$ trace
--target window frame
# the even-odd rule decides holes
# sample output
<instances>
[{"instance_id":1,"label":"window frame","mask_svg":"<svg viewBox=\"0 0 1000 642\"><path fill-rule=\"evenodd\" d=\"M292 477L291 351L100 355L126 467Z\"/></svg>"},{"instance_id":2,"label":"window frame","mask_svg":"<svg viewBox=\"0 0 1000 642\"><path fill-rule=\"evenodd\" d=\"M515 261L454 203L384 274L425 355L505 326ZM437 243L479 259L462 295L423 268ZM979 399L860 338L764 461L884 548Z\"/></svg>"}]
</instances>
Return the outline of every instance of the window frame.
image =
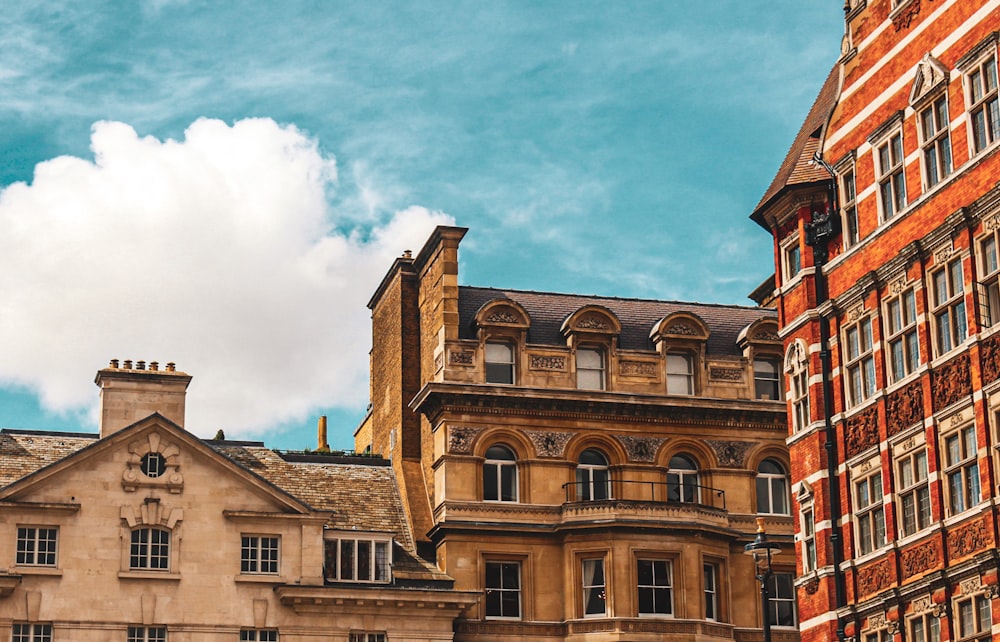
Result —
<instances>
[{"instance_id":1,"label":"window frame","mask_svg":"<svg viewBox=\"0 0 1000 642\"><path fill-rule=\"evenodd\" d=\"M907 207L908 203L906 190L905 171L905 143L901 126L897 126L873 146L874 162L878 192L878 205L882 223L891 220Z\"/></svg>"},{"instance_id":2,"label":"window frame","mask_svg":"<svg viewBox=\"0 0 1000 642\"><path fill-rule=\"evenodd\" d=\"M11 626L11 642L53 642L53 625L49 622L44 623L32 622L20 622L14 621Z\"/></svg>"},{"instance_id":3,"label":"window frame","mask_svg":"<svg viewBox=\"0 0 1000 642\"><path fill-rule=\"evenodd\" d=\"M896 490L895 494L897 511L896 519L897 529L902 537L908 537L929 528L933 521L931 502L929 463L929 451L921 438L911 446L901 449L894 454L893 461Z\"/></svg>"},{"instance_id":4,"label":"window frame","mask_svg":"<svg viewBox=\"0 0 1000 642\"><path fill-rule=\"evenodd\" d=\"M240 630L240 642L278 642L279 638L277 629L264 629L244 628Z\"/></svg>"},{"instance_id":5,"label":"window frame","mask_svg":"<svg viewBox=\"0 0 1000 642\"><path fill-rule=\"evenodd\" d=\"M807 428L811 423L811 410L809 390L809 361L807 357L807 351L801 340L796 340L788 349L785 360L785 371L788 382L788 405L791 413L793 433L797 433Z\"/></svg>"},{"instance_id":6,"label":"window frame","mask_svg":"<svg viewBox=\"0 0 1000 642\"><path fill-rule=\"evenodd\" d=\"M583 618L603 618L608 617L608 585L607 568L605 562L605 554L594 556L587 555L580 558L581 582L582 612ZM590 611L591 597L596 597L603 607L601 611ZM600 570L600 583L597 582L596 569L588 581L587 567L589 563ZM598 594L593 596L589 593L600 590Z\"/></svg>"},{"instance_id":7,"label":"window frame","mask_svg":"<svg viewBox=\"0 0 1000 642\"><path fill-rule=\"evenodd\" d=\"M353 631L349 632L349 642L388 642L387 632Z\"/></svg>"},{"instance_id":8,"label":"window frame","mask_svg":"<svg viewBox=\"0 0 1000 642\"><path fill-rule=\"evenodd\" d=\"M323 573L324 583L381 584L388 584L392 582L393 554L393 541L391 537L383 534L337 531L324 531ZM358 579L361 558L359 543L369 544L368 578ZM345 554L351 562L351 577L343 578ZM343 544L347 542L353 543L352 552L345 551ZM384 559L379 563L379 548L384 551ZM330 568L336 571L331 575ZM333 556L329 555L332 547Z\"/></svg>"},{"instance_id":9,"label":"window frame","mask_svg":"<svg viewBox=\"0 0 1000 642\"><path fill-rule=\"evenodd\" d=\"M127 629L127 642L166 642L168 638L167 626L159 626L129 625Z\"/></svg>"},{"instance_id":10,"label":"window frame","mask_svg":"<svg viewBox=\"0 0 1000 642\"><path fill-rule=\"evenodd\" d=\"M871 315L865 314L849 324L845 324L842 334L843 348L841 352L846 376L845 394L848 408L859 406L876 394L878 386L874 355L875 347L873 324ZM857 341L852 340L852 336L857 336Z\"/></svg>"},{"instance_id":11,"label":"window frame","mask_svg":"<svg viewBox=\"0 0 1000 642\"><path fill-rule=\"evenodd\" d=\"M768 576L768 616L772 627L785 628L794 628L798 626L798 617L793 572L775 571ZM780 617L783 605L790 609L791 623L780 623ZM787 589L787 595L778 595L780 589Z\"/></svg>"},{"instance_id":12,"label":"window frame","mask_svg":"<svg viewBox=\"0 0 1000 642\"><path fill-rule=\"evenodd\" d=\"M787 516L791 514L790 482L787 468L783 463L772 457L767 457L758 464L755 480L755 486L757 505L757 514L776 515L783 515ZM772 464L782 472L779 473L761 471L765 464ZM767 498L767 507L761 507L762 489L767 491L762 495ZM775 510L776 498L780 498L783 506L777 507L781 510ZM780 487L775 487L780 479Z\"/></svg>"},{"instance_id":13,"label":"window frame","mask_svg":"<svg viewBox=\"0 0 1000 642\"><path fill-rule=\"evenodd\" d=\"M639 618L670 618L675 617L675 606L674 601L675 593L673 560L668 558L641 555L636 557L635 561L636 577L636 613ZM642 568L642 564L649 564L648 578L650 583L643 584L644 574ZM657 610L658 603L657 596L663 599L665 592L666 610ZM661 565L665 572L665 578L659 578L656 571L657 565ZM645 602L651 605L651 610L644 611L644 594L649 595ZM656 583L660 579L665 579L666 583Z\"/></svg>"},{"instance_id":14,"label":"window frame","mask_svg":"<svg viewBox=\"0 0 1000 642\"><path fill-rule=\"evenodd\" d=\"M607 390L607 351L600 346L588 345L577 347L575 354L576 380L576 385L577 389L599 391ZM581 355L596 355L598 363L596 367L592 366L582 366L581 361ZM593 375L596 373L597 378L596 385L585 385L580 374L589 375Z\"/></svg>"},{"instance_id":15,"label":"window frame","mask_svg":"<svg viewBox=\"0 0 1000 642\"><path fill-rule=\"evenodd\" d=\"M524 598L523 564L520 560L497 559L488 559L484 561L483 600L483 619L498 620L524 620ZM504 596L508 594L514 594L516 598L517 615L504 614ZM503 567L515 567L516 587L503 586L505 576ZM499 600L497 604L500 610L500 614L490 614L490 591L497 591ZM490 586L491 566L498 567L496 577L499 581L500 586Z\"/></svg>"},{"instance_id":16,"label":"window frame","mask_svg":"<svg viewBox=\"0 0 1000 642\"><path fill-rule=\"evenodd\" d=\"M933 343L936 356L940 357L961 347L969 337L969 329L965 298L964 261L960 254L946 260L927 272L930 283L929 299L933 331ZM959 279L957 290L955 279ZM945 298L941 299L943 293Z\"/></svg>"},{"instance_id":17,"label":"window frame","mask_svg":"<svg viewBox=\"0 0 1000 642\"><path fill-rule=\"evenodd\" d=\"M754 398L760 400L770 400L783 401L781 380L782 366L779 358L772 355L760 355L753 358ZM766 372L758 366L765 365L773 370L770 372ZM761 386L768 386L763 397L761 393Z\"/></svg>"},{"instance_id":18,"label":"window frame","mask_svg":"<svg viewBox=\"0 0 1000 642\"><path fill-rule=\"evenodd\" d=\"M703 593L703 615L707 621L719 622L723 621L721 610L720 589L719 585L721 576L720 567L719 563L708 561L703 561L702 585Z\"/></svg>"},{"instance_id":19,"label":"window frame","mask_svg":"<svg viewBox=\"0 0 1000 642\"><path fill-rule=\"evenodd\" d=\"M877 457L871 463L870 469L862 473L852 472L852 497L854 501L852 519L855 525L854 531L856 555L860 557L871 554L885 547L888 541L887 536L884 503L885 489L881 466Z\"/></svg>"},{"instance_id":20,"label":"window frame","mask_svg":"<svg viewBox=\"0 0 1000 642\"><path fill-rule=\"evenodd\" d=\"M510 340L492 339L484 342L483 354L484 372L484 383L498 385L517 385L517 356L516 343ZM498 356L495 349L501 347L509 352L509 360L490 360L494 357ZM496 374L502 372L507 376L497 377ZM490 355L492 345L494 354Z\"/></svg>"},{"instance_id":21,"label":"window frame","mask_svg":"<svg viewBox=\"0 0 1000 642\"><path fill-rule=\"evenodd\" d=\"M171 530L158 526L145 524L130 529L128 556L128 571L169 573L172 567L173 539ZM160 538L165 537L165 541L154 541L154 532ZM146 541L142 541L142 533L147 533Z\"/></svg>"},{"instance_id":22,"label":"window frame","mask_svg":"<svg viewBox=\"0 0 1000 642\"><path fill-rule=\"evenodd\" d=\"M968 640L989 640L992 627L992 610L991 599L986 595L980 592L969 595L962 595L954 599L952 623L954 635L952 639L958 642L964 642ZM964 616L967 612L972 617L967 621ZM970 605L971 609L966 612L965 605ZM967 630L966 625L971 625L973 630Z\"/></svg>"},{"instance_id":23,"label":"window frame","mask_svg":"<svg viewBox=\"0 0 1000 642\"><path fill-rule=\"evenodd\" d=\"M59 559L59 530L58 526L44 525L17 525L16 530L15 559L15 566L50 568L57 568ZM45 555L46 561L38 560Z\"/></svg>"},{"instance_id":24,"label":"window frame","mask_svg":"<svg viewBox=\"0 0 1000 642\"><path fill-rule=\"evenodd\" d=\"M934 187L950 175L954 169L950 135L950 126L948 97L947 93L941 93L917 110L917 128L921 154L923 185L925 191ZM943 107L943 113L938 110Z\"/></svg>"},{"instance_id":25,"label":"window frame","mask_svg":"<svg viewBox=\"0 0 1000 642\"><path fill-rule=\"evenodd\" d=\"M941 475L944 484L943 495L946 516L958 515L974 509L983 501L981 475L980 477L978 436L975 423L966 423L940 435L942 468ZM958 446L959 459L953 460L952 442ZM972 438L973 453L969 453L969 434Z\"/></svg>"},{"instance_id":26,"label":"window frame","mask_svg":"<svg viewBox=\"0 0 1000 642\"><path fill-rule=\"evenodd\" d=\"M977 240L976 244L980 270L980 279L977 285L980 299L980 324L984 329L1000 323L1000 231L1000 219L993 219L987 223L987 234Z\"/></svg>"},{"instance_id":27,"label":"window frame","mask_svg":"<svg viewBox=\"0 0 1000 642\"><path fill-rule=\"evenodd\" d=\"M245 575L280 575L281 555L281 535L269 534L241 533L240 562L240 574ZM265 559L265 553L273 553L273 559ZM266 565L268 570L264 570ZM268 546L264 544L273 544Z\"/></svg>"},{"instance_id":28,"label":"window frame","mask_svg":"<svg viewBox=\"0 0 1000 642\"><path fill-rule=\"evenodd\" d=\"M520 502L519 483L519 474L517 454L512 448L502 443L494 443L486 450L483 463L483 500L487 502L510 503L516 503ZM509 453L510 459L491 458L490 452L497 449L502 449ZM490 497L490 480L492 476L496 496Z\"/></svg>"},{"instance_id":29,"label":"window frame","mask_svg":"<svg viewBox=\"0 0 1000 642\"><path fill-rule=\"evenodd\" d=\"M694 396L696 392L694 357L692 353L685 351L668 351L665 358L666 364L666 386L668 395L689 396ZM685 366L684 371L671 367L682 362ZM683 382L684 392L674 386L677 382Z\"/></svg>"},{"instance_id":30,"label":"window frame","mask_svg":"<svg viewBox=\"0 0 1000 642\"><path fill-rule=\"evenodd\" d=\"M698 465L698 461L691 455L685 452L680 452L673 454L668 463L668 468L666 476L667 503L696 504L701 504L701 471ZM678 460L682 460L691 466L690 468L681 468L677 467Z\"/></svg>"},{"instance_id":31,"label":"window frame","mask_svg":"<svg viewBox=\"0 0 1000 642\"><path fill-rule=\"evenodd\" d=\"M838 175L838 185L840 190L843 246L846 251L859 243L861 239L857 209L856 172L855 166L853 162Z\"/></svg>"},{"instance_id":32,"label":"window frame","mask_svg":"<svg viewBox=\"0 0 1000 642\"><path fill-rule=\"evenodd\" d=\"M888 378L892 384L901 381L920 368L921 358L919 347L917 293L915 285L910 285L902 288L896 293L886 298L884 305L884 338L888 359L887 370Z\"/></svg>"},{"instance_id":33,"label":"window frame","mask_svg":"<svg viewBox=\"0 0 1000 642\"><path fill-rule=\"evenodd\" d=\"M991 120L989 112L1000 113L1000 95L998 91L997 58L996 47L992 46L989 54L983 56L963 71L963 86L965 97L968 127L968 136L970 157L975 157L991 147L1000 137L1000 121ZM977 117L982 113L982 120L984 140L980 141L977 129ZM986 85L976 82L976 78L986 79ZM987 85L992 80L992 89Z\"/></svg>"},{"instance_id":34,"label":"window frame","mask_svg":"<svg viewBox=\"0 0 1000 642\"><path fill-rule=\"evenodd\" d=\"M613 492L611 480L610 461L605 453L598 448L592 447L582 451L578 457L575 472L576 501L601 501L613 499ZM588 453L599 455L604 464L588 463L582 461ZM604 489L604 497L598 497L597 489ZM598 473L603 473L603 479L600 479Z\"/></svg>"},{"instance_id":35,"label":"window frame","mask_svg":"<svg viewBox=\"0 0 1000 642\"><path fill-rule=\"evenodd\" d=\"M941 631L940 619L930 611L926 611L908 618L906 622L907 638L910 642L941 642L940 629ZM918 629L917 624L919 624L919 634Z\"/></svg>"},{"instance_id":36,"label":"window frame","mask_svg":"<svg viewBox=\"0 0 1000 642\"><path fill-rule=\"evenodd\" d=\"M800 510L801 556L803 568L803 573L810 573L818 570L818 557L816 532L815 511L811 501L808 505L802 506Z\"/></svg>"},{"instance_id":37,"label":"window frame","mask_svg":"<svg viewBox=\"0 0 1000 642\"><path fill-rule=\"evenodd\" d=\"M797 279L801 274L803 269L802 260L802 251L799 233L795 232L781 242L780 246L781 252L781 261L782 273L784 276L783 285L791 283Z\"/></svg>"}]
</instances>

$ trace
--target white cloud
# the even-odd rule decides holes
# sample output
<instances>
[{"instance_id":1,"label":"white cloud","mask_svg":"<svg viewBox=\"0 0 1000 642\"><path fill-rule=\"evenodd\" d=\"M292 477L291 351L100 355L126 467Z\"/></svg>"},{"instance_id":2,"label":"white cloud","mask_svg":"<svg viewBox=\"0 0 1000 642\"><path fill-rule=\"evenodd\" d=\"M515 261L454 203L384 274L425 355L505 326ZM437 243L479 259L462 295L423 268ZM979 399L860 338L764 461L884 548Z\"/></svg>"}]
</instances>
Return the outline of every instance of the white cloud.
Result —
<instances>
[{"instance_id":1,"label":"white cloud","mask_svg":"<svg viewBox=\"0 0 1000 642\"><path fill-rule=\"evenodd\" d=\"M283 421L293 421L319 406L363 407L367 400L366 377L370 329L366 301L395 256L405 249L419 249L434 225L451 223L449 216L416 206L400 211L374 227L346 234L330 231L349 226L331 218L330 195L338 177L334 160L321 154L316 143L292 126L281 126L268 119L246 119L231 125L203 118L190 125L181 141L140 138L130 126L110 121L94 124L92 138L93 161L61 156L37 165L32 184L17 183L0 192L0 375L0 382L37 390L46 408L63 411L95 406L94 373L112 358L172 361L195 377L188 394L188 428L203 436L222 428L231 436L256 434Z\"/></svg>"}]
</instances>

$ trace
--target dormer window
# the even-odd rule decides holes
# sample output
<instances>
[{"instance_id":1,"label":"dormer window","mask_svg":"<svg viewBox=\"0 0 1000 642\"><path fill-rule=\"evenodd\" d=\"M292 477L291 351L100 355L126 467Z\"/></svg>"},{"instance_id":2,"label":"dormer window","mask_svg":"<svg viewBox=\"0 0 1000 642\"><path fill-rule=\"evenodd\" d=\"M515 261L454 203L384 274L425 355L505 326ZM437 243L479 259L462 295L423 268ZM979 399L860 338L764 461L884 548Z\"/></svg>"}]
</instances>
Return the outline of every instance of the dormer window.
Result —
<instances>
[{"instance_id":1,"label":"dormer window","mask_svg":"<svg viewBox=\"0 0 1000 642\"><path fill-rule=\"evenodd\" d=\"M667 355L667 393L675 395L694 395L694 377L692 359L690 355L679 353L672 353Z\"/></svg>"},{"instance_id":2,"label":"dormer window","mask_svg":"<svg viewBox=\"0 0 1000 642\"><path fill-rule=\"evenodd\" d=\"M677 312L662 319L652 326L650 338L665 361L666 393L670 395L693 395L698 394L702 384L699 379L699 374L702 370L709 333L707 327L699 317L689 312Z\"/></svg>"},{"instance_id":3,"label":"dormer window","mask_svg":"<svg viewBox=\"0 0 1000 642\"><path fill-rule=\"evenodd\" d=\"M596 348L578 348L576 356L577 388L584 390L605 390L605 360L603 351Z\"/></svg>"},{"instance_id":4,"label":"dormer window","mask_svg":"<svg viewBox=\"0 0 1000 642\"><path fill-rule=\"evenodd\" d=\"M486 383L503 384L511 385L515 383L514 372L514 352L512 344L505 342L486 342L485 347L485 377Z\"/></svg>"},{"instance_id":5,"label":"dormer window","mask_svg":"<svg viewBox=\"0 0 1000 642\"><path fill-rule=\"evenodd\" d=\"M391 579L391 540L388 536L368 535L357 535L353 533L341 533L327 532L324 541L324 579L328 582L388 583Z\"/></svg>"}]
</instances>

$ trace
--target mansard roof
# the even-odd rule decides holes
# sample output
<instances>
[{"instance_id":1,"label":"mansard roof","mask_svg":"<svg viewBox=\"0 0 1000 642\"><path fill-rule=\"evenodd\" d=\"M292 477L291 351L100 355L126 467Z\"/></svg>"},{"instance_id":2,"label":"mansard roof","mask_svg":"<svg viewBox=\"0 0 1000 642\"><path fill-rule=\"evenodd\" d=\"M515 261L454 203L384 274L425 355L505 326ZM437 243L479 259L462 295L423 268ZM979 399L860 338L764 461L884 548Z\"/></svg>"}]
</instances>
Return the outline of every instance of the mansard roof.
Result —
<instances>
[{"instance_id":1,"label":"mansard roof","mask_svg":"<svg viewBox=\"0 0 1000 642\"><path fill-rule=\"evenodd\" d=\"M805 185L829 180L830 176L819 164L809 163L813 156L819 149L823 130L838 100L840 79L838 63L830 72L773 180L752 213L751 218L765 228L769 229L762 216L762 211L770 202L787 188L799 185Z\"/></svg>"},{"instance_id":2,"label":"mansard roof","mask_svg":"<svg viewBox=\"0 0 1000 642\"><path fill-rule=\"evenodd\" d=\"M523 307L530 316L531 322L527 332L527 343L542 345L566 345L566 339L560 330L565 320L585 306L602 306L616 315L622 326L618 341L619 348L629 350L655 350L649 331L661 320L674 313L683 312L694 314L706 324L710 333L706 348L709 355L726 356L742 356L736 338L744 327L761 318L776 318L776 312L771 309L713 304L591 296L459 286L460 339L476 339L475 314L484 304L495 299L508 299Z\"/></svg>"}]
</instances>

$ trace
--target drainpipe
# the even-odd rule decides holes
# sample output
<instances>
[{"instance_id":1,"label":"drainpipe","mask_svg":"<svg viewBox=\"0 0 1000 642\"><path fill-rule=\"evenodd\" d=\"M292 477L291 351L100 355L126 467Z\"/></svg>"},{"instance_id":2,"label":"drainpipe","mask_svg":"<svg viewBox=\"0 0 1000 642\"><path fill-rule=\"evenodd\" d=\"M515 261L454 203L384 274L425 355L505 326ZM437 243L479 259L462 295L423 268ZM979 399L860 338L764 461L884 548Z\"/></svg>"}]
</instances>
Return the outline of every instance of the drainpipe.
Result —
<instances>
[{"instance_id":1,"label":"drainpipe","mask_svg":"<svg viewBox=\"0 0 1000 642\"><path fill-rule=\"evenodd\" d=\"M842 517L839 482L837 477L838 459L832 404L833 392L830 376L832 369L830 346L830 325L828 317L821 313L819 317L820 329L820 351L825 441L827 463L829 502L831 517L831 541L833 557L836 605L838 610L846 606L846 589L842 566L844 556L841 521ZM815 270L816 308L827 302L829 297L824 266L828 257L827 244L839 229L840 217L835 214L839 209L837 203L836 175L831 166L822 159L818 151L812 160L824 168L831 175L825 211L812 210L812 221L806 225L806 243L812 248ZM837 640L845 641L845 624L838 616L837 625Z\"/></svg>"}]
</instances>

